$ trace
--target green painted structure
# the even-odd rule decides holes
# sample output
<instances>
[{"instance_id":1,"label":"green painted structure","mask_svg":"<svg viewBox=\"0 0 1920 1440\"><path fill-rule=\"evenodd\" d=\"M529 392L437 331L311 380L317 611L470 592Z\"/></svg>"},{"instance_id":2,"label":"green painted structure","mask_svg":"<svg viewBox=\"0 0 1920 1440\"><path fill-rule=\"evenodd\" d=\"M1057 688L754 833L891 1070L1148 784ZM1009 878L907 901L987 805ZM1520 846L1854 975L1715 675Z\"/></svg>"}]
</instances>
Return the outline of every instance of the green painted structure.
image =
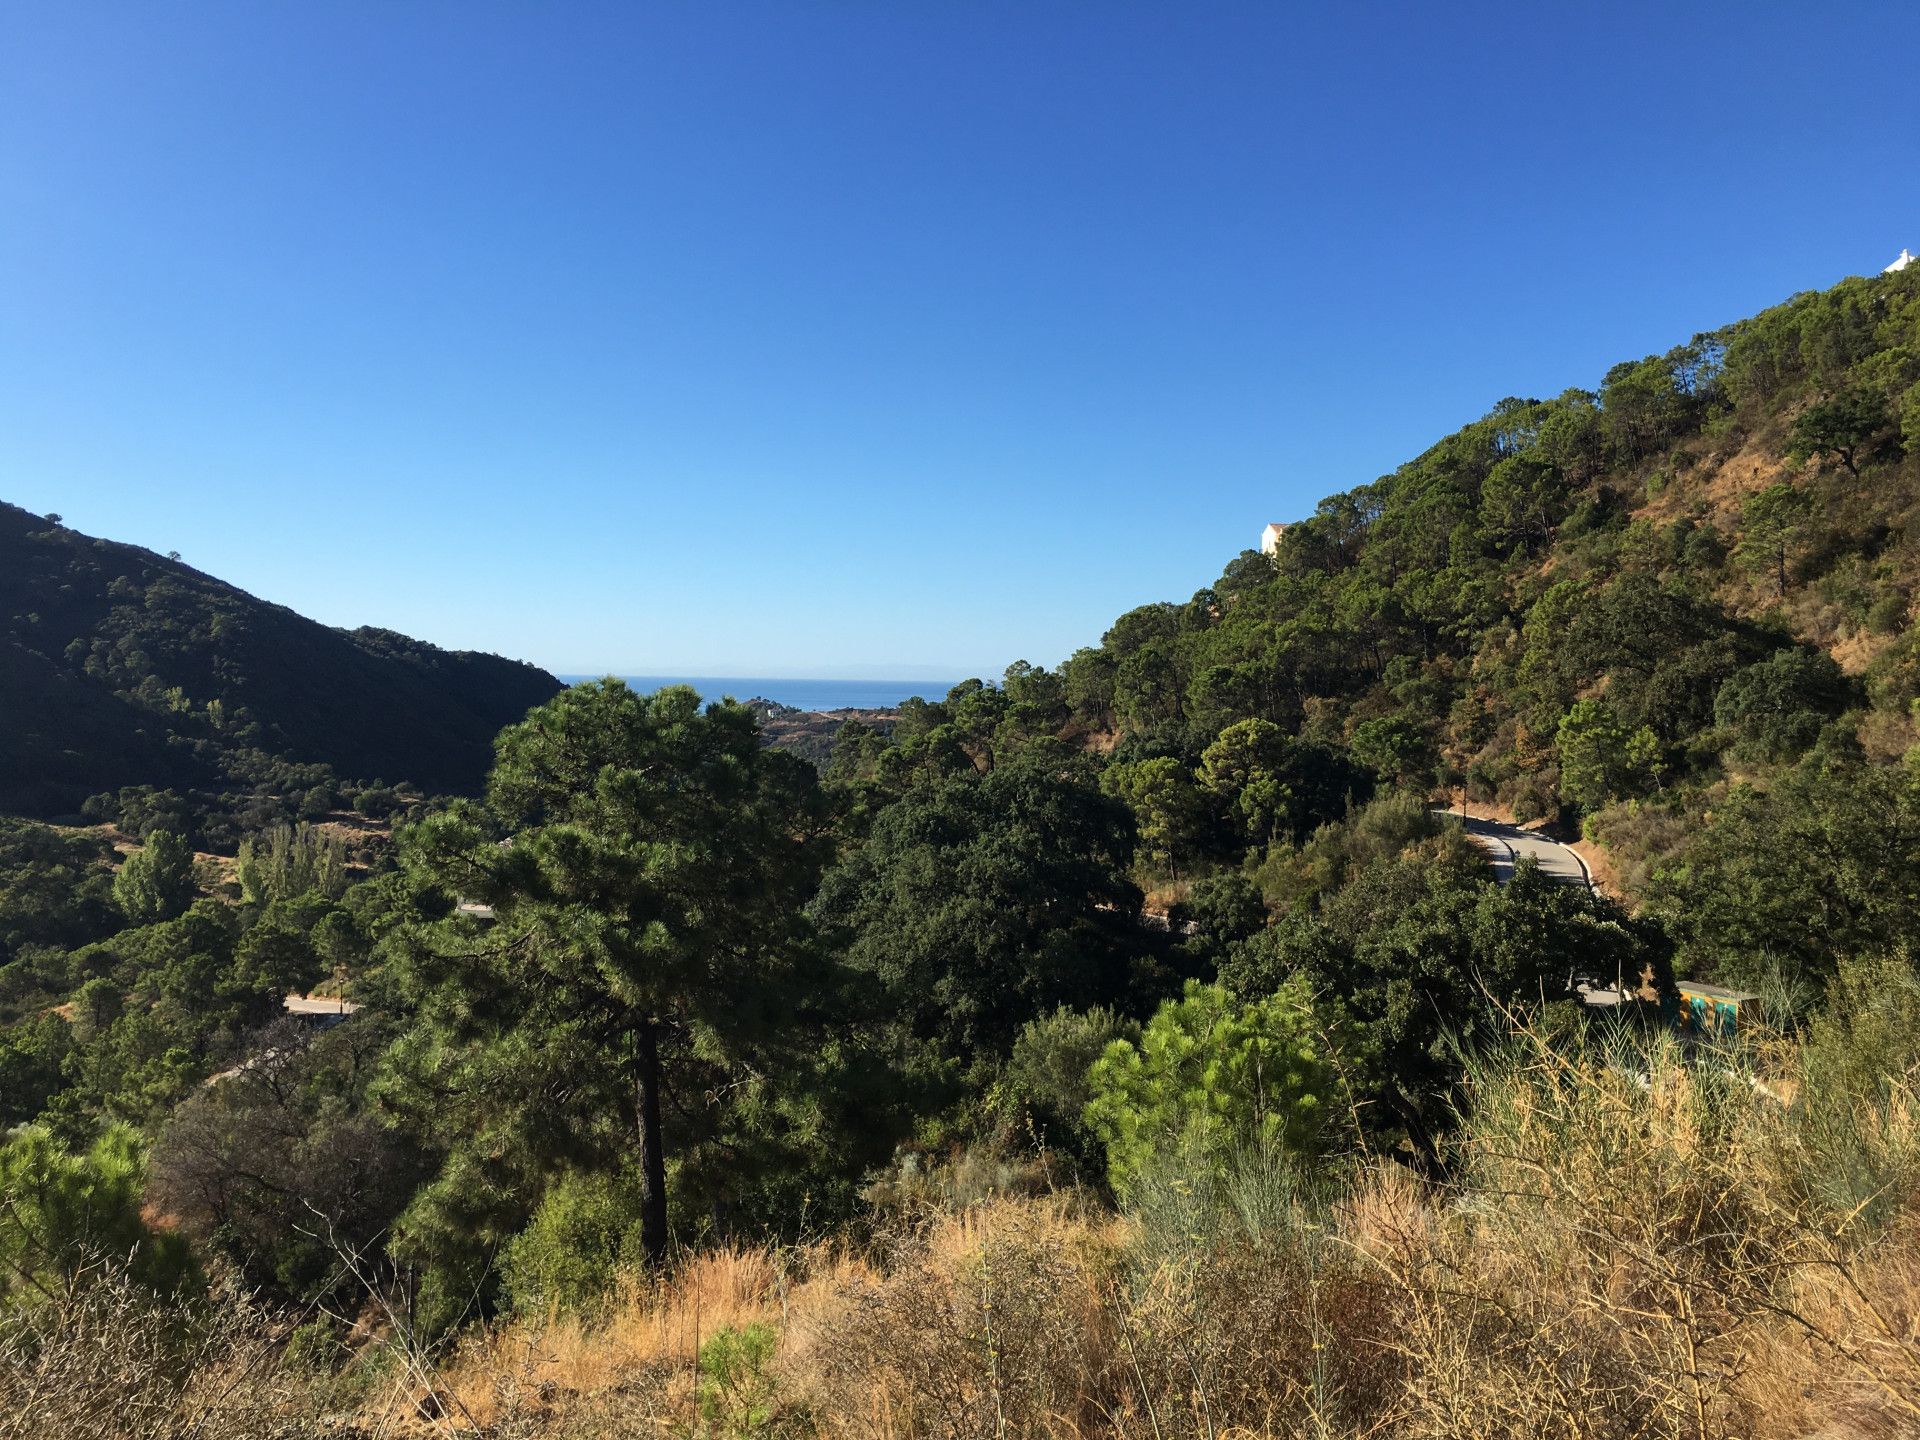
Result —
<instances>
[{"instance_id":1,"label":"green painted structure","mask_svg":"<svg viewBox=\"0 0 1920 1440\"><path fill-rule=\"evenodd\" d=\"M1756 1018L1760 997L1756 994L1683 979L1677 983L1679 998L1675 1023L1684 1033L1704 1038L1731 1039L1737 1034L1742 1022Z\"/></svg>"}]
</instances>

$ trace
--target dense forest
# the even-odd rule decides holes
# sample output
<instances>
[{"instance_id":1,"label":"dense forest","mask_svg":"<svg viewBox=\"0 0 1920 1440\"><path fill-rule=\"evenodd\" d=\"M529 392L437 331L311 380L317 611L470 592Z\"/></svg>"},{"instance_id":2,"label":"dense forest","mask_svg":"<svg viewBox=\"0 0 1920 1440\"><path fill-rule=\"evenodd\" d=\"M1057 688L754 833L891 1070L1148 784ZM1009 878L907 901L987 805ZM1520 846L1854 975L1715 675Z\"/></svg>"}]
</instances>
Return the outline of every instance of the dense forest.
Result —
<instances>
[{"instance_id":1,"label":"dense forest","mask_svg":"<svg viewBox=\"0 0 1920 1440\"><path fill-rule=\"evenodd\" d=\"M1911 1235L1920 1218L1920 628L1920 267L1809 294L1550 400L1509 399L1389 475L1330 499L1184 602L1145 604L1054 670L1024 663L798 753L768 743L754 708L602 680L556 693L538 673L311 626L176 566L7 511L9 643L50 789L16 792L23 812L126 786L194 792L177 810L137 802L90 825L0 827L0 1297L0 1395L20 1434L983 1435L1717 1436L1911 1435L1920 1416ZM393 806L341 790L246 825L213 797L308 779L255 763L269 756L472 794L416 806L379 846L349 845ZM1526 863L1502 885L1447 803L1583 839L1602 885L1560 885ZM1677 1024L1676 976L1751 992L1737 1031ZM481 789L454 737L503 721ZM1630 997L1604 1011L1580 1004L1576 983L1625 977ZM425 699L343 714L402 673ZM284 1013L287 995L337 997L332 1017Z\"/></svg>"},{"instance_id":2,"label":"dense forest","mask_svg":"<svg viewBox=\"0 0 1920 1440\"><path fill-rule=\"evenodd\" d=\"M0 794L0 812L51 818L83 812L117 821L132 806L136 825L161 791L160 809L192 814L231 842L233 832L336 806L344 794L406 783L430 793L476 793L484 777L493 734L559 689L559 681L534 667L488 655L446 652L387 630L333 630L222 583L169 556L80 534L47 517L0 502Z\"/></svg>"}]
</instances>

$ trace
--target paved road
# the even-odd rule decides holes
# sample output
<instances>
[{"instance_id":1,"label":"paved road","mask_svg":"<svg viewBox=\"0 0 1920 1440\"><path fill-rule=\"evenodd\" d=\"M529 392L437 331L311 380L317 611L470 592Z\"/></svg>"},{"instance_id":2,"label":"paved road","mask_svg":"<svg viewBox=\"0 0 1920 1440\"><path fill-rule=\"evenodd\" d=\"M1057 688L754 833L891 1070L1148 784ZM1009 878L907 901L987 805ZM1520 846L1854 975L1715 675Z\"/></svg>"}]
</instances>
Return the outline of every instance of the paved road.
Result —
<instances>
[{"instance_id":1,"label":"paved road","mask_svg":"<svg viewBox=\"0 0 1920 1440\"><path fill-rule=\"evenodd\" d=\"M1469 837L1488 851L1498 880L1503 883L1510 879L1519 860L1527 857L1536 861L1543 873L1561 882L1592 888L1591 878L1584 863L1571 848L1535 831L1500 822L1460 816L1458 812L1447 811L1461 820Z\"/></svg>"}]
</instances>

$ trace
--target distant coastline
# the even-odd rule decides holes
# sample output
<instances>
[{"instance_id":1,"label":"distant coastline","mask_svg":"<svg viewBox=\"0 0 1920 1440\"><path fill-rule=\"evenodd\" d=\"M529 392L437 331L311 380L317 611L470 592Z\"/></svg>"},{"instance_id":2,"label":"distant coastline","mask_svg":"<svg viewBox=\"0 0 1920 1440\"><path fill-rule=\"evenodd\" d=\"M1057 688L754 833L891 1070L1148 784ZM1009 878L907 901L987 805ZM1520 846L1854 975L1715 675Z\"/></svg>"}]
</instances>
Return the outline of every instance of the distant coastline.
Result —
<instances>
[{"instance_id":1,"label":"distant coastline","mask_svg":"<svg viewBox=\"0 0 1920 1440\"><path fill-rule=\"evenodd\" d=\"M759 698L801 710L821 712L848 709L866 710L892 708L915 696L934 701L942 699L957 681L907 680L803 679L630 675L619 677L643 694L673 684L691 685L704 699L717 699L726 695L742 701ZM569 685L598 676L574 674L557 677Z\"/></svg>"}]
</instances>

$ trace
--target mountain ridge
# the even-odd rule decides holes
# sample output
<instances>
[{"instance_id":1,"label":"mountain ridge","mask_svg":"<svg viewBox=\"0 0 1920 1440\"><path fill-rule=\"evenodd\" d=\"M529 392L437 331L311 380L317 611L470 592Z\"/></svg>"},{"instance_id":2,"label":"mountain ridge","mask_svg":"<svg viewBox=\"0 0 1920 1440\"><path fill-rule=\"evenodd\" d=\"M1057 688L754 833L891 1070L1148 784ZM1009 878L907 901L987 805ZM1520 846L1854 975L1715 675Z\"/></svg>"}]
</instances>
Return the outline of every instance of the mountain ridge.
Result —
<instances>
[{"instance_id":1,"label":"mountain ridge","mask_svg":"<svg viewBox=\"0 0 1920 1440\"><path fill-rule=\"evenodd\" d=\"M484 777L494 733L562 688L558 679L532 665L478 652L449 651L380 627L332 628L153 550L85 534L0 501L0 688L9 698L0 715L0 810L43 816L77 810L89 797L130 785L228 794L267 788L280 792L335 781L399 780L438 792L475 791ZM397 710L409 714L405 726L388 723Z\"/></svg>"}]
</instances>

